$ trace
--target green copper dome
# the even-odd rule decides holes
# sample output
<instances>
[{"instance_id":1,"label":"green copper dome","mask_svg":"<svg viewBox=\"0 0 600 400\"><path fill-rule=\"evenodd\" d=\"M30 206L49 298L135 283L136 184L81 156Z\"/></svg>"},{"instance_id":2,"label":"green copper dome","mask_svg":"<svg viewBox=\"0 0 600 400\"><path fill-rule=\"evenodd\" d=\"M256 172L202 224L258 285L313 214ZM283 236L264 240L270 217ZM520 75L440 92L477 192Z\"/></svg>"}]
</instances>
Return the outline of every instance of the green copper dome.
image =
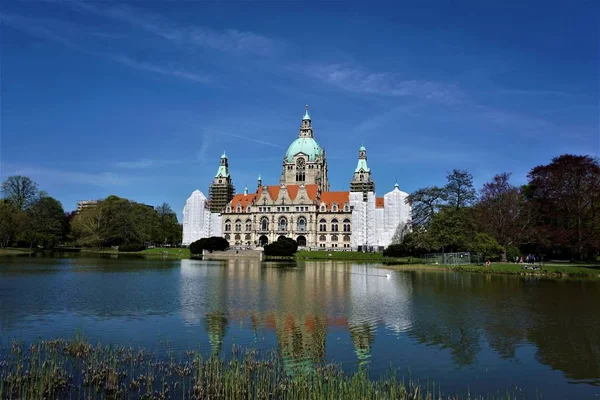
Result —
<instances>
[{"instance_id":1,"label":"green copper dome","mask_svg":"<svg viewBox=\"0 0 600 400\"><path fill-rule=\"evenodd\" d=\"M308 161L315 161L317 157L321 156L323 152L321 148L316 141L312 138L298 138L290 145L286 153L285 158L288 162L292 162L295 155L302 153L308 156Z\"/></svg>"}]
</instances>

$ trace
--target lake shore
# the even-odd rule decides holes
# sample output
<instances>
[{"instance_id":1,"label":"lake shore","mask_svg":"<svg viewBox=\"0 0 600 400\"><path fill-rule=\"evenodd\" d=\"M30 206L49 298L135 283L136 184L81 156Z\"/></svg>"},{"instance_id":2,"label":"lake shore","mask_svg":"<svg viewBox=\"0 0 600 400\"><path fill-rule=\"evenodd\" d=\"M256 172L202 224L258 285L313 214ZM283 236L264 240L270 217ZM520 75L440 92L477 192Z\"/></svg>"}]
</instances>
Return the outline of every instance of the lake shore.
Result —
<instances>
[{"instance_id":1,"label":"lake shore","mask_svg":"<svg viewBox=\"0 0 600 400\"><path fill-rule=\"evenodd\" d=\"M33 251L29 249L19 248L0 248L0 256L15 256L31 254L33 253Z\"/></svg>"}]
</instances>

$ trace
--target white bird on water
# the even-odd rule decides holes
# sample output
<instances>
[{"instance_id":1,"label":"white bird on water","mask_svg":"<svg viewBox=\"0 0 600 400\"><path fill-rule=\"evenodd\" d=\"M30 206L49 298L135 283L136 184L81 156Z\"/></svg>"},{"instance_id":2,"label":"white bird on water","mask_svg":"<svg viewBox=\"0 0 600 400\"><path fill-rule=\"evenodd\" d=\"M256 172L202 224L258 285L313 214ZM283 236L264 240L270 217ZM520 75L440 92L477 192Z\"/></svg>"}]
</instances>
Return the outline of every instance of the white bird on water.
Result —
<instances>
[{"instance_id":1,"label":"white bird on water","mask_svg":"<svg viewBox=\"0 0 600 400\"><path fill-rule=\"evenodd\" d=\"M390 274L386 274L386 278L389 279L391 278L391 275Z\"/></svg>"}]
</instances>

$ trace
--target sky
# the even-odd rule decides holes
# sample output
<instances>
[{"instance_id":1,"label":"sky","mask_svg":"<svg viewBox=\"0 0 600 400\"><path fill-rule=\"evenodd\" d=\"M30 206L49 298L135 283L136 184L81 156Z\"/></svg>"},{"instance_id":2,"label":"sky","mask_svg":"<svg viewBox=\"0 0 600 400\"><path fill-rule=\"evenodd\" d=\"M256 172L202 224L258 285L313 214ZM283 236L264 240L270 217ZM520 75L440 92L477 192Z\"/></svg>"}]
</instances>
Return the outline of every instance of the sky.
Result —
<instances>
[{"instance_id":1,"label":"sky","mask_svg":"<svg viewBox=\"0 0 600 400\"><path fill-rule=\"evenodd\" d=\"M361 2L139 1L132 2L26 1L0 1L0 179L16 174L28 176L71 211L79 200L103 198L111 194L154 205L168 202L181 219L184 202L196 188L207 194L224 150L229 158L230 170L237 192L256 189L259 173L265 184L278 184L283 156L290 143L297 137L305 107L308 103L316 140L326 151L332 190L348 190L360 146L364 142L379 196L391 190L396 181L406 193L430 185L444 185L447 173L455 168L469 170L478 189L498 173L511 171L513 184L526 184L528 170L564 153L598 156L600 152L599 105L600 79L600 3L591 1L474 2L434 1Z\"/></svg>"}]
</instances>

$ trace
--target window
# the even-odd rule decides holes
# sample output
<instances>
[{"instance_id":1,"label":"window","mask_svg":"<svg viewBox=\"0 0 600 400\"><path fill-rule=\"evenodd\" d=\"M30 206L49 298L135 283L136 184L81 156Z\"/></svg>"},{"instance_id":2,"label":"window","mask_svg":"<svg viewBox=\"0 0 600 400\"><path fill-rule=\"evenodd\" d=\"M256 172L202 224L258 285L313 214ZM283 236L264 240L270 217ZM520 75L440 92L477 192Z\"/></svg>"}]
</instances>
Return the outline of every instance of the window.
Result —
<instances>
[{"instance_id":1,"label":"window","mask_svg":"<svg viewBox=\"0 0 600 400\"><path fill-rule=\"evenodd\" d=\"M231 235L227 234L225 235L225 239L229 241L230 240L230 236Z\"/></svg>"},{"instance_id":2,"label":"window","mask_svg":"<svg viewBox=\"0 0 600 400\"><path fill-rule=\"evenodd\" d=\"M338 240L338 235L334 235L336 234L332 235L331 240L335 242L339 241Z\"/></svg>"},{"instance_id":3,"label":"window","mask_svg":"<svg viewBox=\"0 0 600 400\"><path fill-rule=\"evenodd\" d=\"M249 241L251 239L251 235L249 234L245 234L245 240Z\"/></svg>"},{"instance_id":4,"label":"window","mask_svg":"<svg viewBox=\"0 0 600 400\"><path fill-rule=\"evenodd\" d=\"M225 221L225 231L231 231L231 222L229 219Z\"/></svg>"},{"instance_id":5,"label":"window","mask_svg":"<svg viewBox=\"0 0 600 400\"><path fill-rule=\"evenodd\" d=\"M325 219L321 219L319 222L319 231L324 232L326 231L326 221Z\"/></svg>"},{"instance_id":6,"label":"window","mask_svg":"<svg viewBox=\"0 0 600 400\"><path fill-rule=\"evenodd\" d=\"M325 205L321 205L321 212L325 212L326 210L326 206Z\"/></svg>"},{"instance_id":7,"label":"window","mask_svg":"<svg viewBox=\"0 0 600 400\"><path fill-rule=\"evenodd\" d=\"M267 231L269 228L269 221L267 217L262 217L261 220L261 230L263 231Z\"/></svg>"},{"instance_id":8,"label":"window","mask_svg":"<svg viewBox=\"0 0 600 400\"><path fill-rule=\"evenodd\" d=\"M249 206L247 206L246 211L248 213L252 212L251 211L251 207Z\"/></svg>"},{"instance_id":9,"label":"window","mask_svg":"<svg viewBox=\"0 0 600 400\"><path fill-rule=\"evenodd\" d=\"M251 231L252 229L252 221L249 219L247 219L245 223L246 227L246 231Z\"/></svg>"},{"instance_id":10,"label":"window","mask_svg":"<svg viewBox=\"0 0 600 400\"><path fill-rule=\"evenodd\" d=\"M336 204L335 202L332 206L332 210L333 212L337 212L338 210L337 202Z\"/></svg>"},{"instance_id":11,"label":"window","mask_svg":"<svg viewBox=\"0 0 600 400\"><path fill-rule=\"evenodd\" d=\"M364 177L363 178L363 174L360 174L360 176L359 180L362 181L363 181Z\"/></svg>"},{"instance_id":12,"label":"window","mask_svg":"<svg viewBox=\"0 0 600 400\"><path fill-rule=\"evenodd\" d=\"M344 219L343 222L343 231L346 232L350 232L351 230L351 223L349 219Z\"/></svg>"},{"instance_id":13,"label":"window","mask_svg":"<svg viewBox=\"0 0 600 400\"><path fill-rule=\"evenodd\" d=\"M297 230L301 232L307 231L306 230L306 218L304 217L299 217L297 223Z\"/></svg>"},{"instance_id":14,"label":"window","mask_svg":"<svg viewBox=\"0 0 600 400\"><path fill-rule=\"evenodd\" d=\"M236 241L237 241L241 240L241 236L238 234L236 234L234 238Z\"/></svg>"},{"instance_id":15,"label":"window","mask_svg":"<svg viewBox=\"0 0 600 400\"><path fill-rule=\"evenodd\" d=\"M320 235L319 237L319 241L323 242L326 241L326 236L324 235Z\"/></svg>"},{"instance_id":16,"label":"window","mask_svg":"<svg viewBox=\"0 0 600 400\"><path fill-rule=\"evenodd\" d=\"M235 222L235 231L239 232L240 231L242 230L242 224L240 219L237 219Z\"/></svg>"},{"instance_id":17,"label":"window","mask_svg":"<svg viewBox=\"0 0 600 400\"><path fill-rule=\"evenodd\" d=\"M351 238L350 235L344 235L343 237L343 241L348 242L352 239Z\"/></svg>"},{"instance_id":18,"label":"window","mask_svg":"<svg viewBox=\"0 0 600 400\"><path fill-rule=\"evenodd\" d=\"M334 219L331 221L332 225L331 229L333 232L337 232L338 230L338 220L336 219Z\"/></svg>"},{"instance_id":19,"label":"window","mask_svg":"<svg viewBox=\"0 0 600 400\"><path fill-rule=\"evenodd\" d=\"M281 217L279 220L278 229L280 231L286 231L287 229L287 220L285 217Z\"/></svg>"},{"instance_id":20,"label":"window","mask_svg":"<svg viewBox=\"0 0 600 400\"><path fill-rule=\"evenodd\" d=\"M239 213L241 213L241 206L238 205L236 208L236 212Z\"/></svg>"}]
</instances>

